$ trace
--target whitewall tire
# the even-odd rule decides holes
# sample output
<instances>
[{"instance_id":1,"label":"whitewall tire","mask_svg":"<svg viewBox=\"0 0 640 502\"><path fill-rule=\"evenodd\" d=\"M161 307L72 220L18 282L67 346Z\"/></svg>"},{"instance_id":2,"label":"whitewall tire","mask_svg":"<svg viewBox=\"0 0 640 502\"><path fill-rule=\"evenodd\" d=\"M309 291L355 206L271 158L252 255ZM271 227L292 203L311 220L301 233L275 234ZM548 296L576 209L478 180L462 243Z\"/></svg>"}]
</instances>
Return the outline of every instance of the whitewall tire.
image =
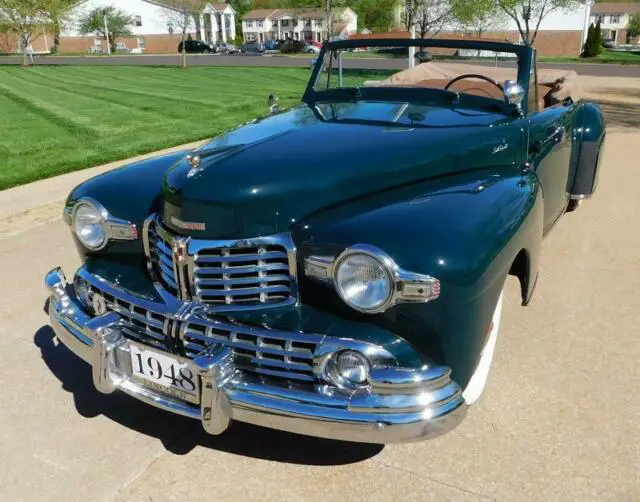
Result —
<instances>
[{"instance_id":1,"label":"whitewall tire","mask_svg":"<svg viewBox=\"0 0 640 502\"><path fill-rule=\"evenodd\" d=\"M467 386L463 391L462 396L468 405L474 404L481 396L486 385L489 373L492 363L499 331L503 302L503 297L504 293L502 292L497 302L490 326L490 332L481 354L480 360Z\"/></svg>"}]
</instances>

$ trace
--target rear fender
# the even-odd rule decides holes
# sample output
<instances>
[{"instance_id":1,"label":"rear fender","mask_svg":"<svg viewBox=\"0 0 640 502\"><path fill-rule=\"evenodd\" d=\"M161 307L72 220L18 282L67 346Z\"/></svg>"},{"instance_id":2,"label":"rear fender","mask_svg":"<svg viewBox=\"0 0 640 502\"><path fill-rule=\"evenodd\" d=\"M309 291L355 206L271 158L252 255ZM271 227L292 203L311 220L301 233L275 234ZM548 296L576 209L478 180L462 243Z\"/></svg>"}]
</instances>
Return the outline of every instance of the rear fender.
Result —
<instances>
[{"instance_id":1,"label":"rear fender","mask_svg":"<svg viewBox=\"0 0 640 502\"><path fill-rule=\"evenodd\" d=\"M590 198L597 188L599 170L601 162L606 132L606 126L604 116L600 107L593 103L583 103L579 111L576 123L576 138L580 143L577 163L573 178L570 182L569 189L570 199L579 200Z\"/></svg>"}]
</instances>

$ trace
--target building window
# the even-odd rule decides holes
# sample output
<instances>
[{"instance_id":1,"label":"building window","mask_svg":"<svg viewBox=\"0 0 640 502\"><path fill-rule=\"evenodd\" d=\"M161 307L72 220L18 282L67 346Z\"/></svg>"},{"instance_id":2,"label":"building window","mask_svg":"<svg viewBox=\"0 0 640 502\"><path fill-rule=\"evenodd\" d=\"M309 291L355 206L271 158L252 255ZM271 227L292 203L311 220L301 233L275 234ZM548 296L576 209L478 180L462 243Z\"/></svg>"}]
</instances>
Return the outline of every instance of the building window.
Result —
<instances>
[{"instance_id":1,"label":"building window","mask_svg":"<svg viewBox=\"0 0 640 502\"><path fill-rule=\"evenodd\" d=\"M311 19L308 19L304 20L304 27L307 28L311 28Z\"/></svg>"},{"instance_id":2,"label":"building window","mask_svg":"<svg viewBox=\"0 0 640 502\"><path fill-rule=\"evenodd\" d=\"M616 24L620 23L620 15L616 15L618 14L614 15L610 15L610 23L612 24Z\"/></svg>"},{"instance_id":3,"label":"building window","mask_svg":"<svg viewBox=\"0 0 640 502\"><path fill-rule=\"evenodd\" d=\"M594 21L597 25L598 22L602 23L604 19L604 16L602 15L597 15L594 17Z\"/></svg>"},{"instance_id":4,"label":"building window","mask_svg":"<svg viewBox=\"0 0 640 502\"><path fill-rule=\"evenodd\" d=\"M136 15L135 18L135 26L140 27L142 26L142 17L140 15Z\"/></svg>"},{"instance_id":5,"label":"building window","mask_svg":"<svg viewBox=\"0 0 640 502\"><path fill-rule=\"evenodd\" d=\"M281 22L281 26L284 27L289 27L289 20L287 19L283 19Z\"/></svg>"},{"instance_id":6,"label":"building window","mask_svg":"<svg viewBox=\"0 0 640 502\"><path fill-rule=\"evenodd\" d=\"M145 48L145 39L143 38L137 38L137 44L138 48L144 50Z\"/></svg>"},{"instance_id":7,"label":"building window","mask_svg":"<svg viewBox=\"0 0 640 502\"><path fill-rule=\"evenodd\" d=\"M258 21L257 22L257 27L259 28L263 28L264 23L262 23L264 22L260 20Z\"/></svg>"},{"instance_id":8,"label":"building window","mask_svg":"<svg viewBox=\"0 0 640 502\"><path fill-rule=\"evenodd\" d=\"M253 21L251 20L247 20L249 21L245 21L245 26L248 28L253 28Z\"/></svg>"},{"instance_id":9,"label":"building window","mask_svg":"<svg viewBox=\"0 0 640 502\"><path fill-rule=\"evenodd\" d=\"M319 18L321 19L316 19L315 22L316 27L321 28L323 27L323 19Z\"/></svg>"}]
</instances>

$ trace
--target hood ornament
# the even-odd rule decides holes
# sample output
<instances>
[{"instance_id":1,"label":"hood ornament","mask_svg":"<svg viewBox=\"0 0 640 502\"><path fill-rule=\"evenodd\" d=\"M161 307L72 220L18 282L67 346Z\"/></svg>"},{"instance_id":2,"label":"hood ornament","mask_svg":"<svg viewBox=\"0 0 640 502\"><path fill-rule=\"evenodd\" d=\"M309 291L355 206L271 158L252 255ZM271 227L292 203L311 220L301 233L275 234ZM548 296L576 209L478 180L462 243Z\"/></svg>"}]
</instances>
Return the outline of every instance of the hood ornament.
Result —
<instances>
[{"instance_id":1,"label":"hood ornament","mask_svg":"<svg viewBox=\"0 0 640 502\"><path fill-rule=\"evenodd\" d=\"M187 155L186 160L191 166L191 167L187 175L188 177L192 177L201 171L201 157L197 155Z\"/></svg>"}]
</instances>

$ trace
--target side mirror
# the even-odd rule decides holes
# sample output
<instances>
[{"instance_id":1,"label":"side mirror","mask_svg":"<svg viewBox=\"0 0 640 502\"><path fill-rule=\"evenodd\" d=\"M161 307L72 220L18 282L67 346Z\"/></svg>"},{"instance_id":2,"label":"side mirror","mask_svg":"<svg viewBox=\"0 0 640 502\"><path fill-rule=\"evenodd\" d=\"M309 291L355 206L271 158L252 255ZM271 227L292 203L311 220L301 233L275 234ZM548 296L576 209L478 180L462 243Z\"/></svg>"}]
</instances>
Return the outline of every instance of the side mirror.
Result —
<instances>
[{"instance_id":1,"label":"side mirror","mask_svg":"<svg viewBox=\"0 0 640 502\"><path fill-rule=\"evenodd\" d=\"M512 105L522 114L522 103L524 99L525 95L525 90L516 82L512 80L506 80L503 86L503 89L506 102Z\"/></svg>"},{"instance_id":2,"label":"side mirror","mask_svg":"<svg viewBox=\"0 0 640 502\"><path fill-rule=\"evenodd\" d=\"M278 113L280 108L279 105L279 97L274 94L270 94L268 98L268 102L267 103L269 107L272 114Z\"/></svg>"}]
</instances>

